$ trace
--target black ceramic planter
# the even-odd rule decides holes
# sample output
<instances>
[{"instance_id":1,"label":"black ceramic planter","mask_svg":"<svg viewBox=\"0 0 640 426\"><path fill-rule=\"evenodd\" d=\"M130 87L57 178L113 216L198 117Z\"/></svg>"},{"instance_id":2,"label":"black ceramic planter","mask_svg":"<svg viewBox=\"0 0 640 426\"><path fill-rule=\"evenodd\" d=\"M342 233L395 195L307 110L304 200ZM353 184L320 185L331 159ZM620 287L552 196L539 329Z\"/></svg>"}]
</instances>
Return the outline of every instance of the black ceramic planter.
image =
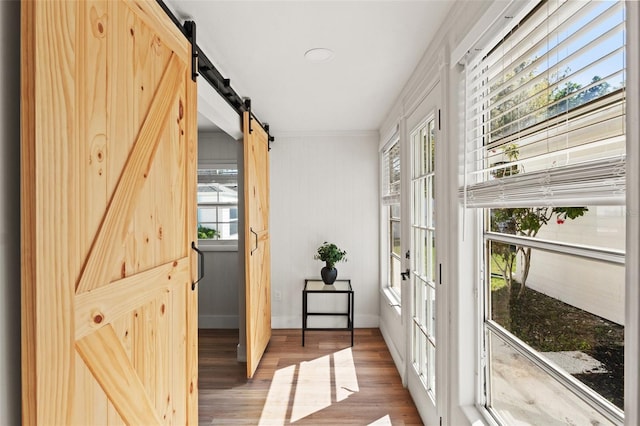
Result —
<instances>
[{"instance_id":1,"label":"black ceramic planter","mask_svg":"<svg viewBox=\"0 0 640 426\"><path fill-rule=\"evenodd\" d=\"M337 277L337 273L338 273L337 269L334 267L331 268L327 266L326 266L321 269L321 276L324 283L328 285L332 285L335 281Z\"/></svg>"}]
</instances>

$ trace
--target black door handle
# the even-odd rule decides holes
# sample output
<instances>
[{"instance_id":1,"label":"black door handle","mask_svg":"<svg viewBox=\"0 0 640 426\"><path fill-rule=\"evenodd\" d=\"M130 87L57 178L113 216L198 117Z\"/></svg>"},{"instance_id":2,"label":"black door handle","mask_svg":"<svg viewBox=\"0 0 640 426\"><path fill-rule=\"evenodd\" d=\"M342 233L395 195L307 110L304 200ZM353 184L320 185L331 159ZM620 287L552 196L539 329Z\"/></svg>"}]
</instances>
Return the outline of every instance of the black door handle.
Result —
<instances>
[{"instance_id":1,"label":"black door handle","mask_svg":"<svg viewBox=\"0 0 640 426\"><path fill-rule=\"evenodd\" d=\"M410 273L410 269L407 268L405 271L406 272L401 272L402 279L403 281L409 279Z\"/></svg>"},{"instance_id":2,"label":"black door handle","mask_svg":"<svg viewBox=\"0 0 640 426\"><path fill-rule=\"evenodd\" d=\"M204 276L204 255L202 251L198 249L194 242L192 240L192 243L191 248L197 252L199 257L199 270L198 279L194 282L192 282L192 290L195 290L195 287L197 283L201 281Z\"/></svg>"}]
</instances>

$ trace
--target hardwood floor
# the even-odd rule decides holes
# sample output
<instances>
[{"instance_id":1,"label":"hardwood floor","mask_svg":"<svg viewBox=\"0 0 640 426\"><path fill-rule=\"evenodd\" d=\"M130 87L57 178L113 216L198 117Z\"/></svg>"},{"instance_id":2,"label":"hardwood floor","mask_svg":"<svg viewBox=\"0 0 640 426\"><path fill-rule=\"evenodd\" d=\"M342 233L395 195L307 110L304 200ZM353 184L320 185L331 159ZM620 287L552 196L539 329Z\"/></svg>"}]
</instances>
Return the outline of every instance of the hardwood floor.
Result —
<instances>
[{"instance_id":1,"label":"hardwood floor","mask_svg":"<svg viewBox=\"0 0 640 426\"><path fill-rule=\"evenodd\" d=\"M205 425L422 425L421 420L407 389L403 388L400 377L378 329L356 329L354 347L350 347L349 332L307 332L305 346L301 347L301 330L274 330L271 340L258 369L251 380L246 379L246 364L236 361L237 330L204 330L199 331L199 424Z\"/></svg>"}]
</instances>

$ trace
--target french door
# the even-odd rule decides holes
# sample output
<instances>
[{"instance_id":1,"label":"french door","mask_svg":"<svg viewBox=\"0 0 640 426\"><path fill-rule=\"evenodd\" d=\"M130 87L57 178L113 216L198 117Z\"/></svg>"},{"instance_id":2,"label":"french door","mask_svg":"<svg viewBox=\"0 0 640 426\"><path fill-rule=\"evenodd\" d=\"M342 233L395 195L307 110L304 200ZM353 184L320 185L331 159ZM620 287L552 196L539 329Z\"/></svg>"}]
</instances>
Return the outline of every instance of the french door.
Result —
<instances>
[{"instance_id":1,"label":"french door","mask_svg":"<svg viewBox=\"0 0 640 426\"><path fill-rule=\"evenodd\" d=\"M410 198L411 202L410 215L411 279L410 283L411 317L409 325L410 346L408 376L409 388L427 424L438 424L438 398L439 370L437 338L438 322L438 296L439 292L437 247L438 243L436 228L436 164L438 129L438 113L437 106L439 85L437 85L407 121L409 149L411 154L410 169Z\"/></svg>"}]
</instances>

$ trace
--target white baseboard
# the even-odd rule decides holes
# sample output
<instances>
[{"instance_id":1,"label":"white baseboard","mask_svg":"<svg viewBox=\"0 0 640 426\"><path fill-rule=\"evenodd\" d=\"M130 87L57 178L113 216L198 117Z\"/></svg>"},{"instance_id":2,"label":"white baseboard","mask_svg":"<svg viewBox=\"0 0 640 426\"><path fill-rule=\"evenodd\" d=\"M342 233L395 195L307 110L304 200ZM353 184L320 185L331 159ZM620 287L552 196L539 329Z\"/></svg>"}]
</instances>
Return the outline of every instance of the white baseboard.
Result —
<instances>
[{"instance_id":1,"label":"white baseboard","mask_svg":"<svg viewBox=\"0 0 640 426\"><path fill-rule=\"evenodd\" d=\"M272 316L272 328L275 329L302 329L302 318L300 314L295 316ZM359 315L355 314L354 323L355 328L378 328L380 323L379 315ZM320 320L335 321L342 321L342 323L346 322L345 317L327 317ZM317 317L312 318L315 320L321 319ZM309 317L309 321L311 321L312 317ZM332 324L328 326L334 326Z\"/></svg>"},{"instance_id":2,"label":"white baseboard","mask_svg":"<svg viewBox=\"0 0 640 426\"><path fill-rule=\"evenodd\" d=\"M238 315L199 315L198 322L199 320L198 328L209 329L239 329L239 320Z\"/></svg>"},{"instance_id":3,"label":"white baseboard","mask_svg":"<svg viewBox=\"0 0 640 426\"><path fill-rule=\"evenodd\" d=\"M378 328L380 324L380 319L379 315L372 315L368 314L364 315L359 315L355 314L354 323L355 328Z\"/></svg>"},{"instance_id":4,"label":"white baseboard","mask_svg":"<svg viewBox=\"0 0 640 426\"><path fill-rule=\"evenodd\" d=\"M301 316L297 316L272 316L272 321L271 319L273 329L297 329L295 328L302 329L302 321Z\"/></svg>"},{"instance_id":5,"label":"white baseboard","mask_svg":"<svg viewBox=\"0 0 640 426\"><path fill-rule=\"evenodd\" d=\"M380 322L380 330L383 338L388 348L393 360L396 367L402 379L402 382L405 387L407 386L406 379L406 373L405 369L404 358L396 346L393 340L389 334L385 326L384 322Z\"/></svg>"}]
</instances>

